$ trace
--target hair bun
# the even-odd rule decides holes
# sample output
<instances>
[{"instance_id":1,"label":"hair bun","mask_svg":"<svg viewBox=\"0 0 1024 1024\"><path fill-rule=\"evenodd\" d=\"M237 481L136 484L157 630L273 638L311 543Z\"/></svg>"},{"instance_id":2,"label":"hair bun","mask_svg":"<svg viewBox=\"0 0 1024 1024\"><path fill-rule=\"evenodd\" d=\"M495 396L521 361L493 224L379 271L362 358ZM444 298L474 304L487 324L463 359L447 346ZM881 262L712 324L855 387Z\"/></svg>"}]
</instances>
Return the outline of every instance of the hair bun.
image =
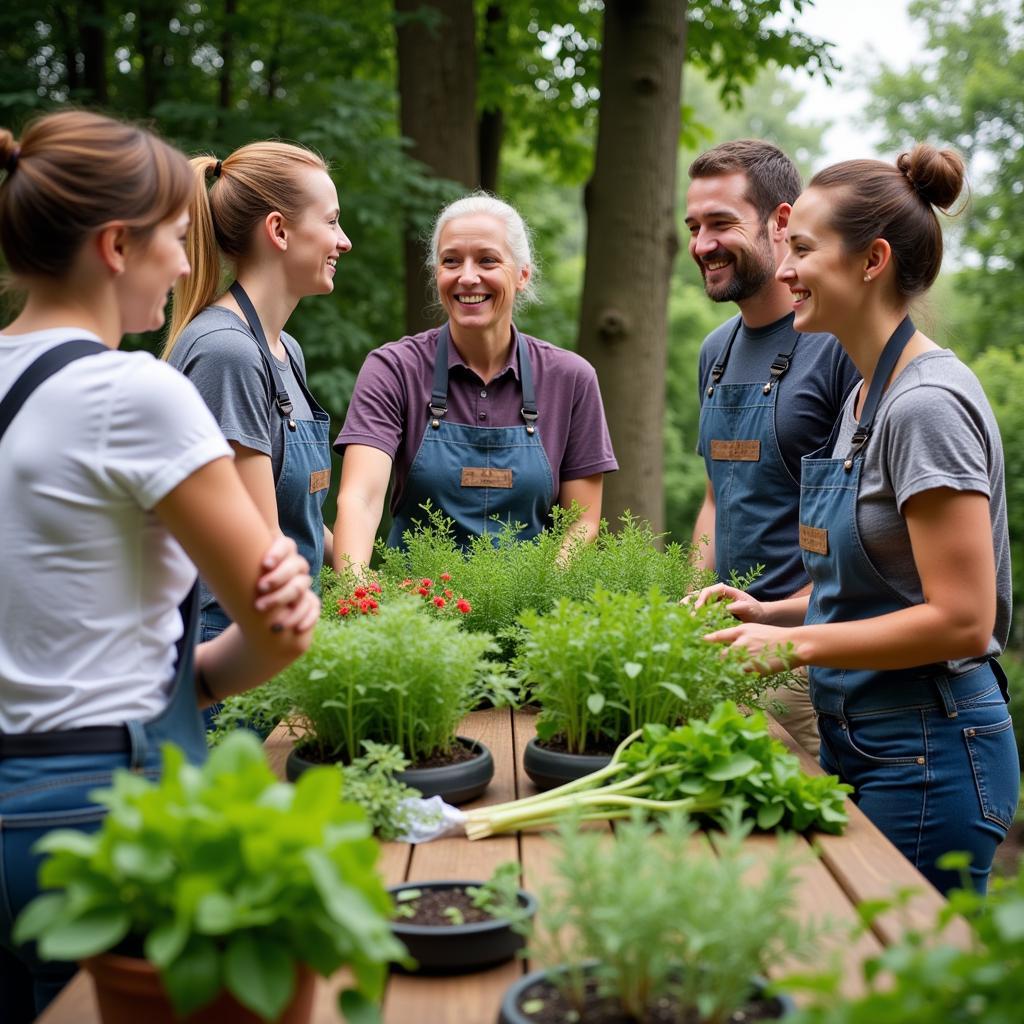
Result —
<instances>
[{"instance_id":1,"label":"hair bun","mask_svg":"<svg viewBox=\"0 0 1024 1024\"><path fill-rule=\"evenodd\" d=\"M5 171L9 176L15 169L20 151L20 147L15 139L14 135L7 129L0 128L0 171Z\"/></svg>"},{"instance_id":2,"label":"hair bun","mask_svg":"<svg viewBox=\"0 0 1024 1024\"><path fill-rule=\"evenodd\" d=\"M924 201L945 211L953 205L964 187L965 165L960 155L952 149L939 149L927 143L918 143L911 151L900 154L896 165Z\"/></svg>"}]
</instances>

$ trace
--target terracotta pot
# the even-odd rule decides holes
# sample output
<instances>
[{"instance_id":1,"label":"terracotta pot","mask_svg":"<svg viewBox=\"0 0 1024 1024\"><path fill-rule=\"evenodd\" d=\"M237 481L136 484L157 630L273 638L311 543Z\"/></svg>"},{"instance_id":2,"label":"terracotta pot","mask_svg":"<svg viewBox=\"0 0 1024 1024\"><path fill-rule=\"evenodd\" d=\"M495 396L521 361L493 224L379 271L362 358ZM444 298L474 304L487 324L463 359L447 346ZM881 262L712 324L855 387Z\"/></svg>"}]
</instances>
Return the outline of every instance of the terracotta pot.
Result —
<instances>
[{"instance_id":1,"label":"terracotta pot","mask_svg":"<svg viewBox=\"0 0 1024 1024\"><path fill-rule=\"evenodd\" d=\"M155 968L147 960L108 953L85 959L81 965L93 978L102 1024L265 1024L264 1020L242 1005L226 991L222 991L213 1002L182 1018L176 1016ZM316 976L309 967L300 964L297 968L296 991L291 1001L277 1020L277 1024L308 1024L312 1013Z\"/></svg>"},{"instance_id":2,"label":"terracotta pot","mask_svg":"<svg viewBox=\"0 0 1024 1024\"><path fill-rule=\"evenodd\" d=\"M472 759L444 766L425 768L411 768L396 774L396 779L418 790L425 799L439 794L447 804L457 805L471 801L484 792L493 777L494 771L493 758L488 748L480 742L466 737L459 736L455 739L476 754ZM289 781L294 781L306 770L317 763L306 760L297 749L293 748L286 761L286 776Z\"/></svg>"},{"instance_id":3,"label":"terracotta pot","mask_svg":"<svg viewBox=\"0 0 1024 1024\"><path fill-rule=\"evenodd\" d=\"M607 766L611 760L611 754L577 754L549 749L538 744L537 739L533 737L528 743L524 751L523 762L524 771L540 790L552 789L582 777Z\"/></svg>"},{"instance_id":4,"label":"terracotta pot","mask_svg":"<svg viewBox=\"0 0 1024 1024\"><path fill-rule=\"evenodd\" d=\"M549 970L537 970L527 974L513 983L505 992L500 1009L497 1024L535 1024L534 1019L520 1009L520 1004L526 994L533 986L546 981L553 975L566 970L565 966L557 966ZM766 998L762 994L766 983L763 979L755 977L752 981L758 998L765 998L775 1019L782 1019L796 1012L796 1005L789 995L781 994ZM588 971L588 965L584 964L584 972ZM590 964L597 963L591 960Z\"/></svg>"},{"instance_id":5,"label":"terracotta pot","mask_svg":"<svg viewBox=\"0 0 1024 1024\"><path fill-rule=\"evenodd\" d=\"M407 969L395 964L392 969L401 973L456 974L469 973L509 961L525 943L525 937L512 930L508 921L499 917L485 921L464 923L459 925L421 925L398 919L391 922L392 932L401 940L417 963L415 968ZM389 887L389 892L394 896L406 889L441 890L484 885L481 881L415 881ZM537 899L523 889L518 889L518 900L531 918L537 912Z\"/></svg>"}]
</instances>

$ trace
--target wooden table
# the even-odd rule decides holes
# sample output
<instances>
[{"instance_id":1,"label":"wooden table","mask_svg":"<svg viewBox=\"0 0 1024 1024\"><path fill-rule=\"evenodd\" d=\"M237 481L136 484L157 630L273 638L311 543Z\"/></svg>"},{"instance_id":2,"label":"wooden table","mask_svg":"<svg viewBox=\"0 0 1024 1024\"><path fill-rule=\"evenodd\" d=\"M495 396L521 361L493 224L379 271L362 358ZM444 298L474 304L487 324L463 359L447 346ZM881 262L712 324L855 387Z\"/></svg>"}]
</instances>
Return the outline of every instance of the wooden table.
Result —
<instances>
[{"instance_id":1,"label":"wooden table","mask_svg":"<svg viewBox=\"0 0 1024 1024\"><path fill-rule=\"evenodd\" d=\"M845 991L852 996L861 990L860 962L896 940L907 927L927 928L944 900L853 804L849 804L850 824L843 836L814 836L818 857L812 856L805 839L798 840L805 856L798 856L798 914L805 920L829 919L835 927L822 943L821 964L837 949L842 955ZM414 846L392 843L382 845L380 868L387 885L444 878L485 879L502 861L519 860L525 888L535 891L549 881L551 845L544 834L519 834L472 842L464 838L448 838ZM418 977L395 975L388 984L383 1017L390 1024L494 1024L505 987L531 966L519 961L478 973L451 977ZM490 710L471 713L459 732L484 742L492 751L497 773L483 798L469 807L502 802L537 791L521 769L523 749L534 733L534 717L525 711ZM37 1024L99 1024L90 980L82 971L38 1020ZM919 890L906 907L878 918L871 931L852 941L847 933L856 920L856 902L886 898L907 887ZM339 1024L335 992L346 983L343 976L319 982L313 1024ZM268 759L281 777L291 742L285 730L279 728L267 741ZM757 856L769 856L776 844L773 835L749 836L747 843ZM776 724L775 734L802 757L804 769L817 774L817 764ZM950 934L957 942L968 944L968 929L962 922Z\"/></svg>"}]
</instances>

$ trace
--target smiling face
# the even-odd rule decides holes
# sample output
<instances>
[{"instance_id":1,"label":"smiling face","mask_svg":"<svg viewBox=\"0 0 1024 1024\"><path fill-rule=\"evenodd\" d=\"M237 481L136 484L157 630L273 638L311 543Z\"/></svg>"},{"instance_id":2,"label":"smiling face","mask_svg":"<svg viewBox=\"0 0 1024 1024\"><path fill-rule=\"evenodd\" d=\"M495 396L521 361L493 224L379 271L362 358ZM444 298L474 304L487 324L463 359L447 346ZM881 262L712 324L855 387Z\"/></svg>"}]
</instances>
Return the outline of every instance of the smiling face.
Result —
<instances>
[{"instance_id":1,"label":"smiling face","mask_svg":"<svg viewBox=\"0 0 1024 1024\"><path fill-rule=\"evenodd\" d=\"M191 271L185 251L184 243L189 220L187 207L174 216L158 224L148 236L138 240L129 239L126 243L124 272L117 276L116 287L121 315L123 333L138 333L159 329L163 324L170 291L177 280Z\"/></svg>"},{"instance_id":2,"label":"smiling face","mask_svg":"<svg viewBox=\"0 0 1024 1024\"><path fill-rule=\"evenodd\" d=\"M309 200L298 220L287 224L286 272L290 290L297 297L329 293L333 290L338 256L351 250L352 245L339 224L339 201L334 183L325 171L311 168L305 176L304 188Z\"/></svg>"},{"instance_id":3,"label":"smiling face","mask_svg":"<svg viewBox=\"0 0 1024 1024\"><path fill-rule=\"evenodd\" d=\"M436 280L440 300L453 327L468 330L497 329L507 332L511 326L513 306L516 294L525 288L530 276L530 267L517 268L508 245L503 220L488 214L474 214L454 218L444 225L438 240L438 256Z\"/></svg>"},{"instance_id":4,"label":"smiling face","mask_svg":"<svg viewBox=\"0 0 1024 1024\"><path fill-rule=\"evenodd\" d=\"M690 232L689 251L701 271L707 295L716 302L739 302L752 297L771 284L775 269L775 257L767 224L761 219L755 206L746 199L747 180L743 171L713 176L694 178L688 189L685 222Z\"/></svg>"},{"instance_id":5,"label":"smiling face","mask_svg":"<svg viewBox=\"0 0 1024 1024\"><path fill-rule=\"evenodd\" d=\"M830 189L811 188L796 201L789 221L787 239L788 253L779 268L777 278L789 288L793 296L794 326L799 331L841 333L844 326L861 307L865 291L865 256L845 251L841 236L830 225Z\"/></svg>"}]
</instances>

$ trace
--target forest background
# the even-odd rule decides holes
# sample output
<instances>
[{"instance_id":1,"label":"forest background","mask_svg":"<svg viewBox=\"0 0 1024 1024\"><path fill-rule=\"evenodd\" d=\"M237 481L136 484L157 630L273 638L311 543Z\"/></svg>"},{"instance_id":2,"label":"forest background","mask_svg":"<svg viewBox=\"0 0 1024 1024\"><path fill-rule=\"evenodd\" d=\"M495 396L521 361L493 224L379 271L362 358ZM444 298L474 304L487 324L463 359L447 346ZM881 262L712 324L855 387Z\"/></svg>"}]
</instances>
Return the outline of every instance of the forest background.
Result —
<instances>
[{"instance_id":1,"label":"forest background","mask_svg":"<svg viewBox=\"0 0 1024 1024\"><path fill-rule=\"evenodd\" d=\"M604 510L611 520L628 507L678 539L688 539L704 487L704 465L694 452L699 413L695 362L702 337L736 310L707 300L680 229L690 159L716 141L749 135L771 139L792 155L805 176L821 165L826 123L794 117L802 92L780 69L798 67L828 80L836 65L829 42L800 31L801 17L813 0L284 0L67 0L5 5L0 13L0 122L17 130L34 113L72 103L148 121L187 152L225 154L247 141L271 136L300 141L321 151L331 163L353 252L342 259L333 296L303 302L288 325L304 347L312 389L340 426L361 360L371 348L435 321L423 298L422 238L443 201L480 184L516 203L535 233L543 300L516 320L526 332L583 353L597 365L622 472L610 478ZM947 230L950 247L943 276L916 317L933 339L956 350L981 377L1003 429L1015 573L1014 640L1024 640L1024 408L1014 397L1024 393L1024 204L1024 4L1010 0L912 0L907 14L923 32L925 48L899 65L864 72L871 99L863 115L893 154L914 139L953 143L970 160L971 202ZM141 335L126 344L158 351L162 338ZM18 297L8 292L0 322L9 319Z\"/></svg>"}]
</instances>

